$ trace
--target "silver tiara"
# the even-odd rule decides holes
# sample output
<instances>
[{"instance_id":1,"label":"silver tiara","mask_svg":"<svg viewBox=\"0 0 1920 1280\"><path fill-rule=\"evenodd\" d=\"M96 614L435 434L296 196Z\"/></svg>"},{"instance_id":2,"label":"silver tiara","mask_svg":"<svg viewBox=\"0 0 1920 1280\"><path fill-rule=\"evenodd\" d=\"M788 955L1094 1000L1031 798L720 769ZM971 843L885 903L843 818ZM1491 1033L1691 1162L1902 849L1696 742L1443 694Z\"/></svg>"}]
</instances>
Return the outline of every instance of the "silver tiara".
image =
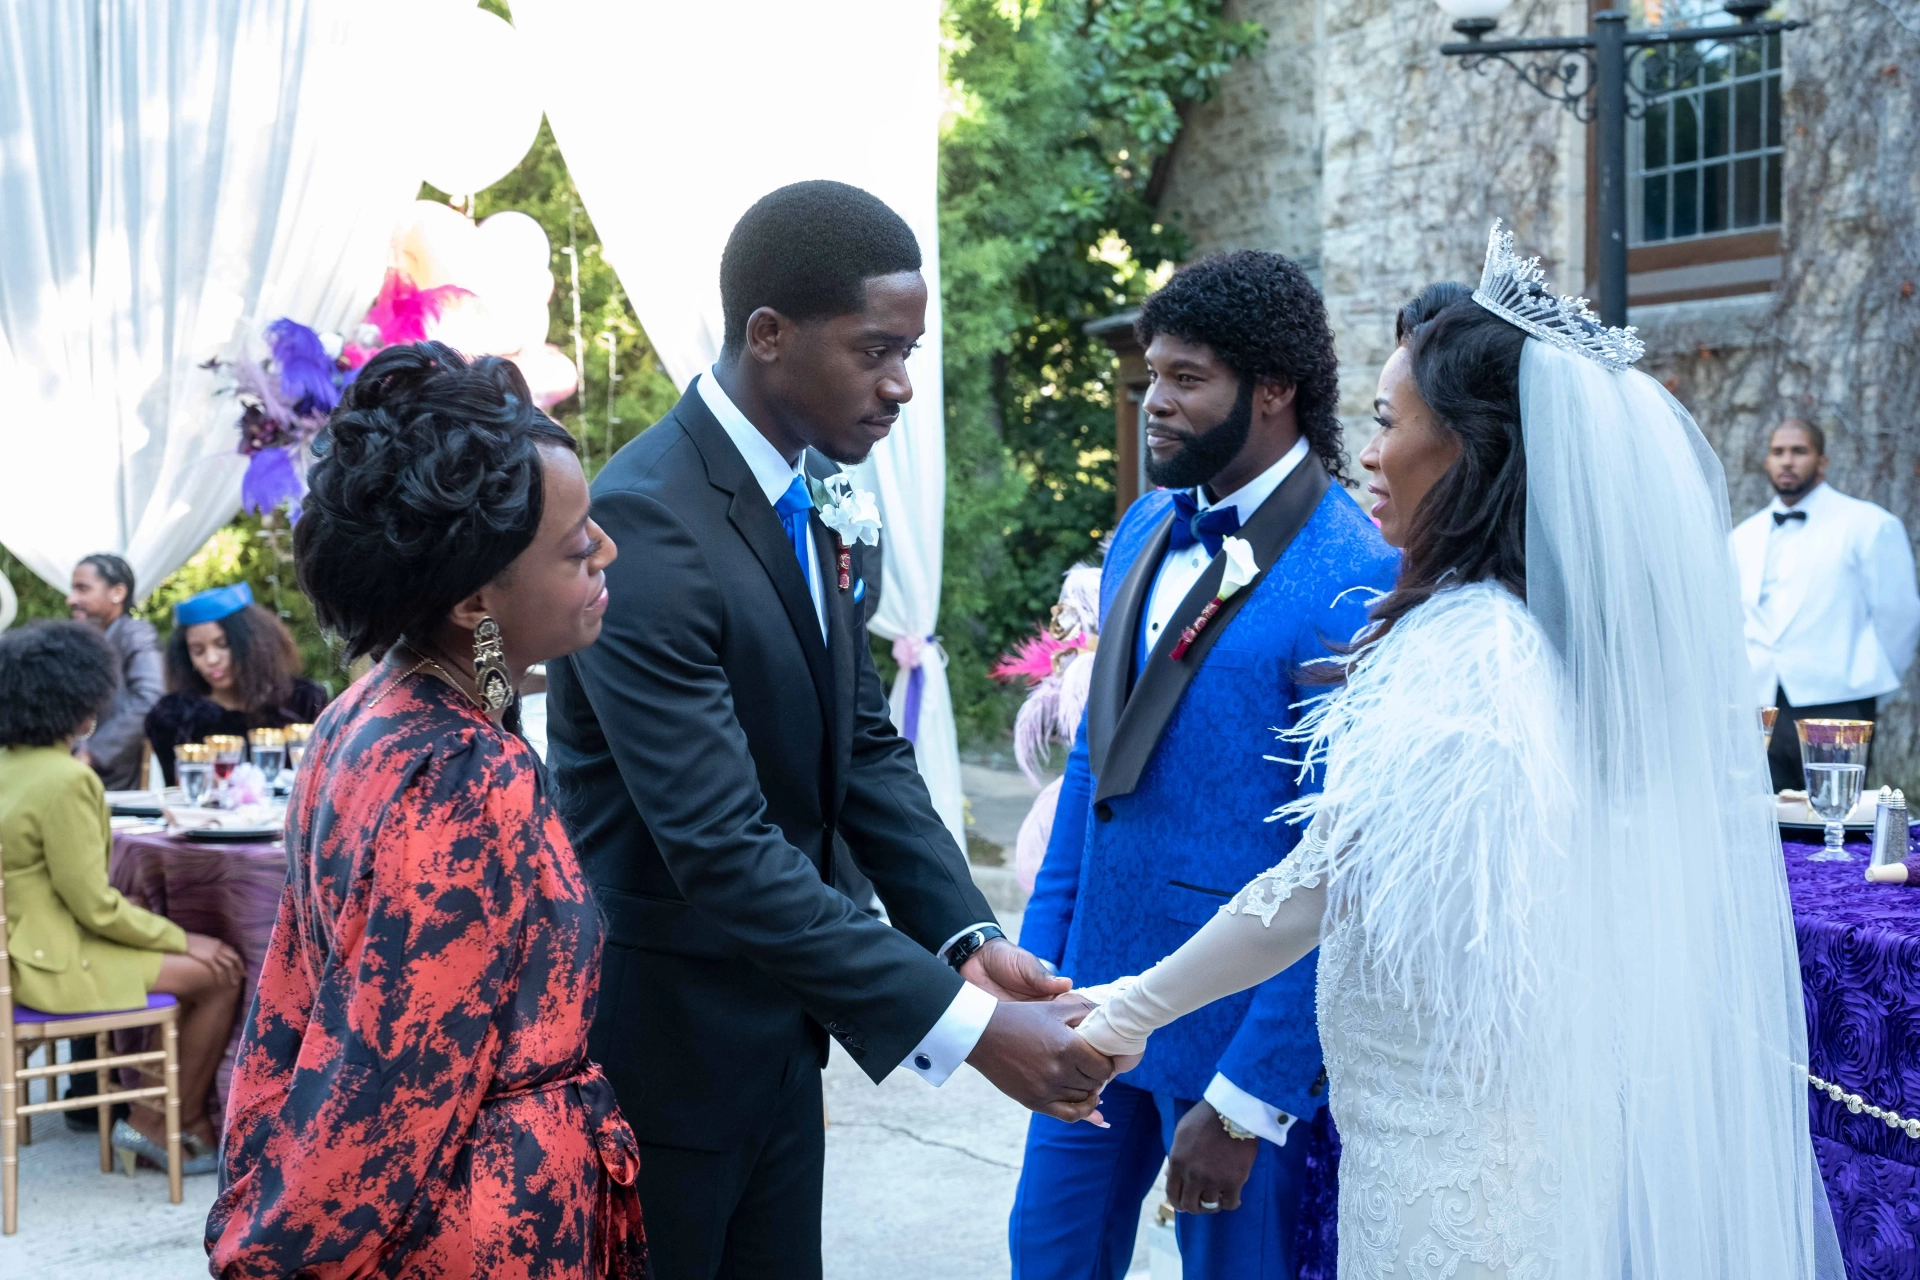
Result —
<instances>
[{"instance_id":1,"label":"silver tiara","mask_svg":"<svg viewBox=\"0 0 1920 1280\"><path fill-rule=\"evenodd\" d=\"M1515 253L1513 235L1496 218L1491 229L1481 283L1471 296L1478 304L1540 339L1617 371L1629 369L1644 355L1645 348L1632 326L1621 329L1604 327L1588 307L1588 299L1554 295L1546 286L1538 258L1522 259Z\"/></svg>"}]
</instances>

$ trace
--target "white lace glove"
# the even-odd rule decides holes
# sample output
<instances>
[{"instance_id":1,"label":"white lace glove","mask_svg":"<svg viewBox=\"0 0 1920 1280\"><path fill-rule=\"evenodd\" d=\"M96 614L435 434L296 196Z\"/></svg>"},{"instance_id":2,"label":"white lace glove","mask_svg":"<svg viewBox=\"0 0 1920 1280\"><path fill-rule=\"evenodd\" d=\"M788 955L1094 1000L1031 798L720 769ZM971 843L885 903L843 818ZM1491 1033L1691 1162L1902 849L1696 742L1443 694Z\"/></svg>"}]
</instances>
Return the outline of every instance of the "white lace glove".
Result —
<instances>
[{"instance_id":1,"label":"white lace glove","mask_svg":"<svg viewBox=\"0 0 1920 1280\"><path fill-rule=\"evenodd\" d=\"M1268 980L1312 951L1318 943L1325 904L1325 887L1292 887L1284 863L1253 882L1183 946L1142 975L1082 991L1098 1005L1075 1029L1095 1048L1113 1058L1134 1061L1116 1064L1127 1071L1144 1051L1150 1033L1206 1004ZM1282 880L1281 898L1268 916L1273 900L1270 881ZM1259 904L1257 911L1246 905L1250 898Z\"/></svg>"}]
</instances>

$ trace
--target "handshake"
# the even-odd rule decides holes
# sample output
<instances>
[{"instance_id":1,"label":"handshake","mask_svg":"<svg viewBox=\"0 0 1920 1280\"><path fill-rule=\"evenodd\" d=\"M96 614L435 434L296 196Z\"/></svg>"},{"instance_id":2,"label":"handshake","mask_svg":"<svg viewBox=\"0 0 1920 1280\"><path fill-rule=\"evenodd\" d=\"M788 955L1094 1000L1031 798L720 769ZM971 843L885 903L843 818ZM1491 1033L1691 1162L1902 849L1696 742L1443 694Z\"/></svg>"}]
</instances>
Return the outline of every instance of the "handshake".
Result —
<instances>
[{"instance_id":1,"label":"handshake","mask_svg":"<svg viewBox=\"0 0 1920 1280\"><path fill-rule=\"evenodd\" d=\"M1085 997L1070 994L1071 980L1050 974L1036 957L1004 939L995 938L962 965L961 975L1001 1001L967 1061L1004 1093L1026 1107L1064 1121L1088 1119L1099 1125L1100 1090L1121 1070L1130 1069L1136 1059L1115 1060L1097 1050L1073 1030L1094 1006Z\"/></svg>"}]
</instances>

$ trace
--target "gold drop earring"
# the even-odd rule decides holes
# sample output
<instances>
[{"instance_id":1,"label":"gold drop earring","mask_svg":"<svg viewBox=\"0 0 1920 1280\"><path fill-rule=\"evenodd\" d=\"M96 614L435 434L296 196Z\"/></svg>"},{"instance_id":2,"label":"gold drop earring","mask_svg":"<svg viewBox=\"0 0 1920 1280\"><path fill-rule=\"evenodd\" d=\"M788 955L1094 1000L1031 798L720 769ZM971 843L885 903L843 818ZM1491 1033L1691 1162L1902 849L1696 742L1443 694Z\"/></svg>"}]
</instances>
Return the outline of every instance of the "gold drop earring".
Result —
<instances>
[{"instance_id":1,"label":"gold drop earring","mask_svg":"<svg viewBox=\"0 0 1920 1280\"><path fill-rule=\"evenodd\" d=\"M484 615L475 628L473 645L474 678L484 706L491 714L503 711L513 701L513 691L505 663L500 627L490 615Z\"/></svg>"}]
</instances>

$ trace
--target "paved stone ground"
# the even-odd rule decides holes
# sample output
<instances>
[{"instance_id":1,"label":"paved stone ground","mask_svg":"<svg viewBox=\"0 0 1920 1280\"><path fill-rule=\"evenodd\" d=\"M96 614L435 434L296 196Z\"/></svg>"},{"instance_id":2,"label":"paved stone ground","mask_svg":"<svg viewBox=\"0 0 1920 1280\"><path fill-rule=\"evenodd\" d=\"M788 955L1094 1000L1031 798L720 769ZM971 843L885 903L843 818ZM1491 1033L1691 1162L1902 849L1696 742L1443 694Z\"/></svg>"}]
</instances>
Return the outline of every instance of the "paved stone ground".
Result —
<instances>
[{"instance_id":1,"label":"paved stone ground","mask_svg":"<svg viewBox=\"0 0 1920 1280\"><path fill-rule=\"evenodd\" d=\"M901 1071L876 1087L837 1047L825 1080L828 1127L823 1238L827 1280L908 1280L934 1276L1003 1277L1010 1273L1005 1228L1018 1174L1028 1115L967 1066L938 1091ZM200 1231L215 1191L213 1177L187 1179L183 1205L168 1205L164 1174L143 1169L133 1178L99 1173L94 1135L70 1133L59 1117L40 1117L34 1145L21 1151L20 1234L0 1238L0 1277L69 1280L186 1280L206 1274ZM966 766L977 838L1010 846L1033 791L1019 775ZM1017 934L1019 897L1008 869L980 867L977 872L1010 932ZM1146 1276L1145 1234L1135 1260L1136 1276Z\"/></svg>"}]
</instances>

